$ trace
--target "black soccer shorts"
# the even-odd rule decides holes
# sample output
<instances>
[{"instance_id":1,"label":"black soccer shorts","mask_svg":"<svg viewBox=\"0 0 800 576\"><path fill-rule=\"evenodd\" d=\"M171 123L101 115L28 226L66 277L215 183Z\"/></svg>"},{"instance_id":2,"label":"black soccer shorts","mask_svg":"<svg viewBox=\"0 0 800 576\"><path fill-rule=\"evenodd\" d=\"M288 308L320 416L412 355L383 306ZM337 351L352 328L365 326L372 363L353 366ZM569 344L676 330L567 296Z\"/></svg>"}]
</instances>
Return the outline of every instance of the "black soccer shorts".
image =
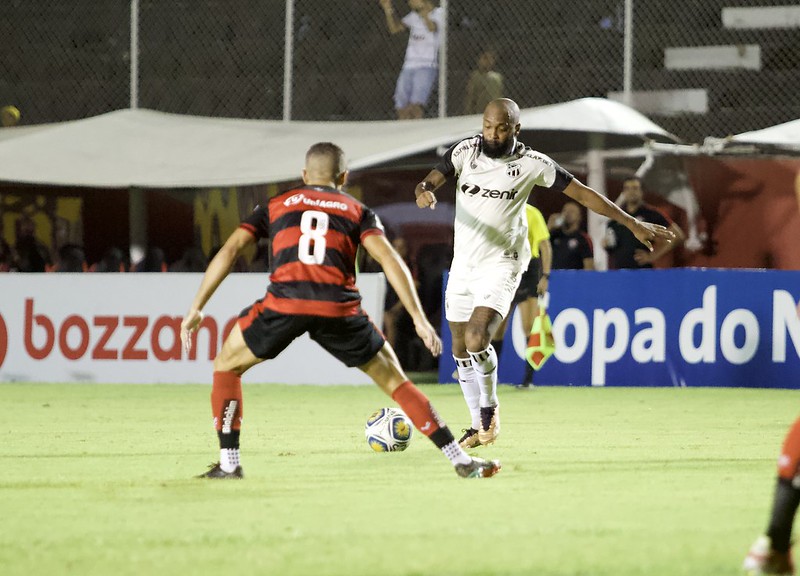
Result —
<instances>
[{"instance_id":1,"label":"black soccer shorts","mask_svg":"<svg viewBox=\"0 0 800 576\"><path fill-rule=\"evenodd\" d=\"M362 309L358 315L332 318L307 315L288 315L265 309L255 316L249 326L240 321L245 342L256 357L266 360L277 357L293 340L307 332L311 338L336 358L349 367L357 367L365 364L375 357L385 343L385 338ZM247 318L252 306L242 311L240 319Z\"/></svg>"},{"instance_id":2,"label":"black soccer shorts","mask_svg":"<svg viewBox=\"0 0 800 576\"><path fill-rule=\"evenodd\" d=\"M523 274L521 278L520 284L511 303L516 304L524 301L529 298L533 298L537 297L537 287L542 275L541 259L537 258L532 258L527 269Z\"/></svg>"}]
</instances>

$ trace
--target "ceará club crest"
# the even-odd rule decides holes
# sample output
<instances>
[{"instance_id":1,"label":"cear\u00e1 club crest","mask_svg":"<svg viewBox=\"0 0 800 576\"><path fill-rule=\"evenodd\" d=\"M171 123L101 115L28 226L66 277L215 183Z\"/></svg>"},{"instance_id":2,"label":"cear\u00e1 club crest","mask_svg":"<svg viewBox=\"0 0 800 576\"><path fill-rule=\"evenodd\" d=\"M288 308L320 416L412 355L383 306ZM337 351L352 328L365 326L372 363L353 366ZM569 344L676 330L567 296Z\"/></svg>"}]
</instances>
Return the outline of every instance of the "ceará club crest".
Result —
<instances>
[{"instance_id":1,"label":"cear\u00e1 club crest","mask_svg":"<svg viewBox=\"0 0 800 576\"><path fill-rule=\"evenodd\" d=\"M507 176L511 178L515 178L519 176L521 168L520 163L512 162L507 164L506 168L506 172Z\"/></svg>"}]
</instances>

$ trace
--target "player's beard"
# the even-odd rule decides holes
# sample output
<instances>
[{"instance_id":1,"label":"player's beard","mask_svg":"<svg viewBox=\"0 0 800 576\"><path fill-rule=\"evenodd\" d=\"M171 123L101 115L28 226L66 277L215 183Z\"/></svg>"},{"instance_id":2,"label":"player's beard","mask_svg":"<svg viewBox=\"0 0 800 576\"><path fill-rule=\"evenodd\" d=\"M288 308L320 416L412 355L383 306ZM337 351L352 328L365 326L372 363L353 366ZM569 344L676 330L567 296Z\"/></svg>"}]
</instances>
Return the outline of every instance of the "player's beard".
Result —
<instances>
[{"instance_id":1,"label":"player's beard","mask_svg":"<svg viewBox=\"0 0 800 576\"><path fill-rule=\"evenodd\" d=\"M482 150L485 155L490 158L499 158L510 155L514 148L516 140L513 136L506 141L494 144L484 138L483 143Z\"/></svg>"}]
</instances>

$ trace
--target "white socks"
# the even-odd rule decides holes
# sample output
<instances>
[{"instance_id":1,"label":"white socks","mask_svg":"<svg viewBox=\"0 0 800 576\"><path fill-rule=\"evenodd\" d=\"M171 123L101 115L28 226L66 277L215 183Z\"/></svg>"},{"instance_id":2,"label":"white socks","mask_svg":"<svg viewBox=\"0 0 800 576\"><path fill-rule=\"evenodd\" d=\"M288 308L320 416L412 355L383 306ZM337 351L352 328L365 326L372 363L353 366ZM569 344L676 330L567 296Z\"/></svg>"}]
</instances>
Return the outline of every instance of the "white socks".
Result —
<instances>
[{"instance_id":1,"label":"white socks","mask_svg":"<svg viewBox=\"0 0 800 576\"><path fill-rule=\"evenodd\" d=\"M479 407L493 407L498 405L497 388L497 369L498 361L496 353L493 347L490 344L486 349L478 352L468 352L470 356L479 393Z\"/></svg>"},{"instance_id":2,"label":"white socks","mask_svg":"<svg viewBox=\"0 0 800 576\"><path fill-rule=\"evenodd\" d=\"M471 418L471 428L479 431L481 422L480 413L480 390L471 358L458 358L454 356L457 368L459 382L464 397L469 409Z\"/></svg>"},{"instance_id":3,"label":"white socks","mask_svg":"<svg viewBox=\"0 0 800 576\"><path fill-rule=\"evenodd\" d=\"M459 446L459 445L456 439L441 448L442 452L446 455L453 465L462 464L469 464L472 460L470 456Z\"/></svg>"},{"instance_id":4,"label":"white socks","mask_svg":"<svg viewBox=\"0 0 800 576\"><path fill-rule=\"evenodd\" d=\"M240 464L239 449L224 449L220 449L220 466L223 471L230 473L234 471Z\"/></svg>"}]
</instances>

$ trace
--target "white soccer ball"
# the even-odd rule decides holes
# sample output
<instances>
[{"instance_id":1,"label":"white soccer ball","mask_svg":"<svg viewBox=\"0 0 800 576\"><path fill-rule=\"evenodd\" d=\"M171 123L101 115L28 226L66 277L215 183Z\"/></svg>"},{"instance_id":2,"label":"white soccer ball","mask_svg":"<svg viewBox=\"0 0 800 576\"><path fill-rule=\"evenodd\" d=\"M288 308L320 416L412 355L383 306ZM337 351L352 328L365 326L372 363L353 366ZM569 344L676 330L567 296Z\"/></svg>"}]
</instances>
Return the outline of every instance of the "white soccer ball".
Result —
<instances>
[{"instance_id":1,"label":"white soccer ball","mask_svg":"<svg viewBox=\"0 0 800 576\"><path fill-rule=\"evenodd\" d=\"M365 427L365 435L367 442L372 449L377 452L404 451L408 446L412 437L413 424L405 413L400 408L389 407L379 409L368 418Z\"/></svg>"}]
</instances>

